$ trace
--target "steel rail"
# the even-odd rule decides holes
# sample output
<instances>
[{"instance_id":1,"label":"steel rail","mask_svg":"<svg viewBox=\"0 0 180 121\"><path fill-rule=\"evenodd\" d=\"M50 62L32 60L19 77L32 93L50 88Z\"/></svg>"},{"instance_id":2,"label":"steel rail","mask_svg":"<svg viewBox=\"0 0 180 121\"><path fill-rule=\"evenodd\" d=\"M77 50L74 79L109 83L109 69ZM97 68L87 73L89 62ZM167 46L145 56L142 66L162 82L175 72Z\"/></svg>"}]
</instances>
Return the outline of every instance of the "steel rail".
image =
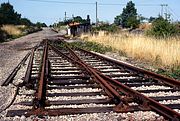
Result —
<instances>
[{"instance_id":1,"label":"steel rail","mask_svg":"<svg viewBox=\"0 0 180 121\"><path fill-rule=\"evenodd\" d=\"M137 102L137 100L141 102L143 106L147 108L148 107L152 109L162 115L169 119L173 120L177 121L176 120L180 119L180 114L168 107L163 105L152 99L140 93L139 92L132 89L116 80L111 79L110 77L106 76L96 69L95 69L92 67L86 64L85 63L73 50L66 45L66 48L68 48L70 52L76 59L78 61L82 63L87 67L93 72L95 72L95 74L99 74L101 78L102 78L109 82L114 84L114 86L117 86L119 91L123 92L127 92L128 96L133 97Z\"/></svg>"},{"instance_id":2,"label":"steel rail","mask_svg":"<svg viewBox=\"0 0 180 121\"><path fill-rule=\"evenodd\" d=\"M141 102L143 106L148 107L149 107L155 111L169 119L174 121L178 121L179 118L180 120L180 114L168 107L159 103L151 98L148 97L140 93L139 92L132 89L116 80L114 80L109 77L104 75L100 72L97 69L96 71L100 76L101 74L101 77L105 79L109 82L116 86L118 90L122 91L120 92L125 92L136 101L140 101Z\"/></svg>"},{"instance_id":3,"label":"steel rail","mask_svg":"<svg viewBox=\"0 0 180 121\"><path fill-rule=\"evenodd\" d=\"M37 106L36 108L40 109L44 109L45 103L46 88L46 78L47 80L46 71L46 64L47 66L46 61L47 63L48 50L47 41L45 41L43 53L42 67L41 68L40 76L38 88L37 95L37 99L34 100L37 101L35 105L36 106Z\"/></svg>"},{"instance_id":4,"label":"steel rail","mask_svg":"<svg viewBox=\"0 0 180 121\"><path fill-rule=\"evenodd\" d=\"M26 61L30 55L31 52L28 52L20 62L14 69L11 73L3 83L1 86L6 86L10 84L8 83L11 83L16 75L18 71L21 67Z\"/></svg>"},{"instance_id":5,"label":"steel rail","mask_svg":"<svg viewBox=\"0 0 180 121\"><path fill-rule=\"evenodd\" d=\"M45 72L46 68L45 65L46 65L48 61L47 60L47 51L48 47L47 46L47 42L44 49L44 50L42 67L38 90L37 98L34 103L36 104L35 110L28 111L25 115L27 116L34 115L42 115L46 114L53 115L58 115L63 114L62 111L62 109L50 110L44 108L45 104L45 99L44 92L45 94L45 89L46 83L45 85L46 77L46 73L48 72ZM127 110L127 106L124 106L128 103L124 104L125 102L125 100L123 98L122 99L119 93L107 84L107 82L104 83L106 83L105 87L104 84L100 84L102 88L103 86L112 96L116 96L119 100L116 100L117 102L119 108L120 106L122 111L124 108L124 112L130 111L134 111L132 110ZM52 46L50 46L56 53L61 55L71 61L75 64L79 66L85 70L86 70L88 74L91 71L87 69L89 68L84 67L84 65L77 61L70 58L66 55L62 53L56 48ZM99 75L95 74L93 75L92 73L93 78L99 82L102 80L103 80ZM64 114L68 114L69 111L72 112L68 109L64 109ZM84 110L80 109L75 110L78 111L82 112ZM108 86L112 89L107 90ZM110 99L114 99L115 97L110 98ZM116 91L117 92L110 92L112 91ZM111 100L114 102L115 100ZM93 110L89 111L92 112L92 111ZM71 110L73 110L72 108ZM98 110L100 110L99 108ZM109 108L108 110L110 110Z\"/></svg>"},{"instance_id":6,"label":"steel rail","mask_svg":"<svg viewBox=\"0 0 180 121\"><path fill-rule=\"evenodd\" d=\"M34 53L35 49L36 48L32 49L30 58L26 72L24 80L24 82L27 88L28 87L31 85L32 87L32 83L30 82L31 78L32 67L33 65Z\"/></svg>"},{"instance_id":7,"label":"steel rail","mask_svg":"<svg viewBox=\"0 0 180 121\"><path fill-rule=\"evenodd\" d=\"M120 62L116 60L111 59L97 54L84 50L85 49L75 48L77 49L84 52L95 56L100 58L104 60L106 60L110 62L116 64L114 65L118 65L120 66L128 69L132 71L137 73L141 73L149 77L151 77L160 81L161 81L170 86L173 86L175 88L180 88L180 80L176 80L171 78L160 75L153 72L148 71L137 67L135 67L131 65L126 64L122 62Z\"/></svg>"},{"instance_id":8,"label":"steel rail","mask_svg":"<svg viewBox=\"0 0 180 121\"><path fill-rule=\"evenodd\" d=\"M88 65L87 65L83 62L78 60L78 61L73 59L62 53L55 47L51 45L50 45L53 50L59 54L60 54L72 61L82 67L97 80L98 80L98 84L99 82L101 86L110 97L114 99L113 102L114 100L116 104L121 104L123 103L124 105L128 105L127 101L123 98L122 97L119 93L120 92L118 92L113 88L103 79L94 71L94 69L88 67ZM125 111L126 110L127 112L127 109L123 110Z\"/></svg>"}]
</instances>

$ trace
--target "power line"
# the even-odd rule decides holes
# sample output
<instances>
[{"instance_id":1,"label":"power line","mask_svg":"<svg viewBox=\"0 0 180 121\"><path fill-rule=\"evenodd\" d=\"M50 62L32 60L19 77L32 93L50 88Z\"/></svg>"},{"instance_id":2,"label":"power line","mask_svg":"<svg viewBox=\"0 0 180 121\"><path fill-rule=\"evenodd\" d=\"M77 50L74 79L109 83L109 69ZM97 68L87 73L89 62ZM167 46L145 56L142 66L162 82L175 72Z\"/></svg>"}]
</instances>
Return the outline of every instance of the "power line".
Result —
<instances>
[{"instance_id":1,"label":"power line","mask_svg":"<svg viewBox=\"0 0 180 121\"><path fill-rule=\"evenodd\" d=\"M174 14L177 19L180 18L180 16L176 14L173 10L174 9L171 9L168 5L168 9L172 12L170 13L174 13L172 15Z\"/></svg>"},{"instance_id":2,"label":"power line","mask_svg":"<svg viewBox=\"0 0 180 121\"><path fill-rule=\"evenodd\" d=\"M88 5L92 4L90 5L94 4L93 5L96 3L92 3L82 2L72 2L68 1L70 2L60 1L56 1L52 0L54 1L46 0L27 0L27 1L40 2L54 3L68 4L90 4Z\"/></svg>"},{"instance_id":3,"label":"power line","mask_svg":"<svg viewBox=\"0 0 180 121\"><path fill-rule=\"evenodd\" d=\"M62 1L58 1L52 0L54 1L46 0L28 0L26 1L40 2L54 3L69 4L80 4L95 5L96 3L97 2L92 3L94 2L78 2L66 1L68 2ZM128 4L122 4L108 3L98 3L98 5L103 6L124 6ZM136 6L159 6L162 4L136 4Z\"/></svg>"},{"instance_id":4,"label":"power line","mask_svg":"<svg viewBox=\"0 0 180 121\"><path fill-rule=\"evenodd\" d=\"M107 3L100 3L97 5L106 6L124 6L128 4L121 4ZM137 6L160 6L160 4L134 4Z\"/></svg>"}]
</instances>

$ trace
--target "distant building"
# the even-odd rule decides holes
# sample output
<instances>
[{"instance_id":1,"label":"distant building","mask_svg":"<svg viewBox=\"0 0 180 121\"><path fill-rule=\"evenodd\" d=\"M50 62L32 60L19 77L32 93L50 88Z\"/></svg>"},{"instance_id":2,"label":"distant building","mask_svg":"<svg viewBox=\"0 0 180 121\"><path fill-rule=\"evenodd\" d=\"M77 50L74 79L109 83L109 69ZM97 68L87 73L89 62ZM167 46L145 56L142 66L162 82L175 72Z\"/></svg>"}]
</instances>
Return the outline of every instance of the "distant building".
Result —
<instances>
[{"instance_id":1,"label":"distant building","mask_svg":"<svg viewBox=\"0 0 180 121\"><path fill-rule=\"evenodd\" d=\"M68 35L73 35L74 36L79 35L83 33L89 32L91 28L90 19L89 15L87 15L87 17L86 21L82 23L78 22L72 22L68 24L69 28L68 29Z\"/></svg>"}]
</instances>

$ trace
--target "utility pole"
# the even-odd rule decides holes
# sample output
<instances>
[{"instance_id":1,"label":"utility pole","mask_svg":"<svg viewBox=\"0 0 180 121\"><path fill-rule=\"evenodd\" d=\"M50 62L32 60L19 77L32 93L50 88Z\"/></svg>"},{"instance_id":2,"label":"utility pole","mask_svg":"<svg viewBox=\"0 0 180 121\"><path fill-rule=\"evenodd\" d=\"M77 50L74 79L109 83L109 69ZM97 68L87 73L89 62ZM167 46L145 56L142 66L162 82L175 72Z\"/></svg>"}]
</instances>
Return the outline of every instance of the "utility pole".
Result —
<instances>
[{"instance_id":1,"label":"utility pole","mask_svg":"<svg viewBox=\"0 0 180 121\"><path fill-rule=\"evenodd\" d=\"M66 13L65 11L65 22L67 17Z\"/></svg>"},{"instance_id":2,"label":"utility pole","mask_svg":"<svg viewBox=\"0 0 180 121\"><path fill-rule=\"evenodd\" d=\"M167 8L168 6L169 5L165 4L165 18L167 21L168 17Z\"/></svg>"},{"instance_id":3,"label":"utility pole","mask_svg":"<svg viewBox=\"0 0 180 121\"><path fill-rule=\"evenodd\" d=\"M165 19L167 19L167 8L168 4L161 4L161 17L164 18L164 13L165 15ZM164 6L165 8L165 14L164 11Z\"/></svg>"},{"instance_id":4,"label":"utility pole","mask_svg":"<svg viewBox=\"0 0 180 121\"><path fill-rule=\"evenodd\" d=\"M98 14L97 16L98 12L98 5L96 1L96 28L98 24Z\"/></svg>"},{"instance_id":5,"label":"utility pole","mask_svg":"<svg viewBox=\"0 0 180 121\"><path fill-rule=\"evenodd\" d=\"M161 4L161 16L163 19L163 13L164 9L163 11L164 4Z\"/></svg>"}]
</instances>

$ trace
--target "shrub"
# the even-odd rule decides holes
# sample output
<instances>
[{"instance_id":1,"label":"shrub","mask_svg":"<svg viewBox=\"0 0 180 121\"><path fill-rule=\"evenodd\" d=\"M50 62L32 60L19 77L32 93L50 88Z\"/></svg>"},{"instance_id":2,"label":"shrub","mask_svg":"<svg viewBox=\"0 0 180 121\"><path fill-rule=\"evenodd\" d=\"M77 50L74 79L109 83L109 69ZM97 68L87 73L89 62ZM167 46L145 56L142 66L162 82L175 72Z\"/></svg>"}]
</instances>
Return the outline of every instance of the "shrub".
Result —
<instances>
[{"instance_id":1,"label":"shrub","mask_svg":"<svg viewBox=\"0 0 180 121\"><path fill-rule=\"evenodd\" d=\"M112 51L112 48L109 46L105 46L101 44L94 42L82 41L84 42L74 42L69 44L71 47L76 48L77 47L90 51L98 52L103 54L103 53Z\"/></svg>"},{"instance_id":2,"label":"shrub","mask_svg":"<svg viewBox=\"0 0 180 121\"><path fill-rule=\"evenodd\" d=\"M119 30L118 26L117 26L114 24L108 25L110 24L103 24L99 26L92 29L93 32L100 31L105 31L113 33L118 31Z\"/></svg>"},{"instance_id":3,"label":"shrub","mask_svg":"<svg viewBox=\"0 0 180 121\"><path fill-rule=\"evenodd\" d=\"M174 24L171 23L161 17L157 18L157 19L153 21L151 29L147 31L147 35L153 36L157 38L161 38L164 37L162 38L166 37L170 37L178 34L178 31Z\"/></svg>"},{"instance_id":4,"label":"shrub","mask_svg":"<svg viewBox=\"0 0 180 121\"><path fill-rule=\"evenodd\" d=\"M0 43L5 41L8 37L10 35L6 34L8 33L0 29Z\"/></svg>"}]
</instances>

